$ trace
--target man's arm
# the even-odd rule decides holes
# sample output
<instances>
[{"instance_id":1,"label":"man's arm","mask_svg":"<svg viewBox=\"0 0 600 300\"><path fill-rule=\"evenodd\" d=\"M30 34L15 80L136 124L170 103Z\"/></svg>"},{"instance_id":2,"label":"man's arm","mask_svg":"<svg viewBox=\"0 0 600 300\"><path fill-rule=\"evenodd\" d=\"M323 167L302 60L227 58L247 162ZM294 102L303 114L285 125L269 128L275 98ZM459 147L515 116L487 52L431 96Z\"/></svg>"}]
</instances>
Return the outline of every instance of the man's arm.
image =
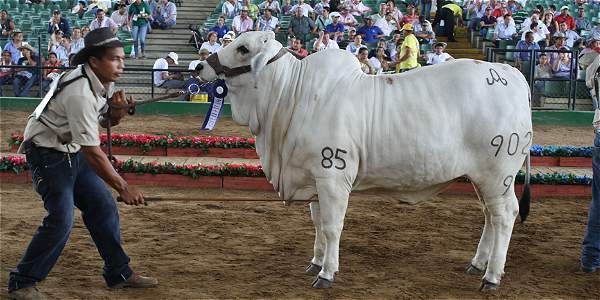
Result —
<instances>
[{"instance_id":1,"label":"man's arm","mask_svg":"<svg viewBox=\"0 0 600 300\"><path fill-rule=\"evenodd\" d=\"M404 54L404 55L399 58L398 62L402 62L404 61L410 56L411 52L411 48L407 46L405 48L406 50Z\"/></svg>"}]
</instances>

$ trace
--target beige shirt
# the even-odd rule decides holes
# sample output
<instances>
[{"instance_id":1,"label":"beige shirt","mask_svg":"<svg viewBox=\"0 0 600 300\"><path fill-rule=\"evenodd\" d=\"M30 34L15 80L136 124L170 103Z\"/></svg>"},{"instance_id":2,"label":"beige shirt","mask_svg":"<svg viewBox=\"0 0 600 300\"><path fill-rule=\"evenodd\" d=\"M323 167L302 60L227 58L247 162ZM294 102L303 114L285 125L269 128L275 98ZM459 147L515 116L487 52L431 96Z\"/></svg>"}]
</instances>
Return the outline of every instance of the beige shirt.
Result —
<instances>
[{"instance_id":1,"label":"beige shirt","mask_svg":"<svg viewBox=\"0 0 600 300\"><path fill-rule=\"evenodd\" d=\"M48 103L44 111L39 118L43 123L35 119L33 113L29 118L24 134L24 140L31 140L39 147L51 148L63 152L76 152L83 146L100 146L99 123L100 114L107 110L105 94L112 94L114 87L114 83L103 85L89 66L85 64L61 77L61 82L65 82L82 74L83 67L89 80L82 78L65 87L57 96Z\"/></svg>"}]
</instances>

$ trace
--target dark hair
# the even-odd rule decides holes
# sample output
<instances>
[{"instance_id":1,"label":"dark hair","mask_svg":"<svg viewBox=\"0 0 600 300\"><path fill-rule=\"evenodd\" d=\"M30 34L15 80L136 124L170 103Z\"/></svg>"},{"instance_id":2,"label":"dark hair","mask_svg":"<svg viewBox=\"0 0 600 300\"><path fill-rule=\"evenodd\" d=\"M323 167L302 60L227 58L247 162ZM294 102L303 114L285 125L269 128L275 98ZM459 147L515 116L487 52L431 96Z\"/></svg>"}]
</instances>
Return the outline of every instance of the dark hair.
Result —
<instances>
[{"instance_id":1,"label":"dark hair","mask_svg":"<svg viewBox=\"0 0 600 300\"><path fill-rule=\"evenodd\" d=\"M359 47L358 54L361 54L363 52L367 52L368 54L368 49L365 47L361 47L360 49Z\"/></svg>"},{"instance_id":2,"label":"dark hair","mask_svg":"<svg viewBox=\"0 0 600 300\"><path fill-rule=\"evenodd\" d=\"M531 30L535 28L537 28L538 24L537 22L533 22L535 23L531 23L530 28Z\"/></svg>"},{"instance_id":3,"label":"dark hair","mask_svg":"<svg viewBox=\"0 0 600 300\"><path fill-rule=\"evenodd\" d=\"M49 59L51 55L55 55L53 56L57 57L57 54L54 52L50 52L48 53L48 57Z\"/></svg>"},{"instance_id":4,"label":"dark hair","mask_svg":"<svg viewBox=\"0 0 600 300\"><path fill-rule=\"evenodd\" d=\"M554 10L555 12L556 10L556 6L554 4L550 4L549 7L549 8Z\"/></svg>"},{"instance_id":5,"label":"dark hair","mask_svg":"<svg viewBox=\"0 0 600 300\"><path fill-rule=\"evenodd\" d=\"M100 60L105 57L108 50L113 49L113 47L104 47L100 46L102 47L98 47L93 51L91 52L88 59L89 61L89 58L94 57Z\"/></svg>"}]
</instances>

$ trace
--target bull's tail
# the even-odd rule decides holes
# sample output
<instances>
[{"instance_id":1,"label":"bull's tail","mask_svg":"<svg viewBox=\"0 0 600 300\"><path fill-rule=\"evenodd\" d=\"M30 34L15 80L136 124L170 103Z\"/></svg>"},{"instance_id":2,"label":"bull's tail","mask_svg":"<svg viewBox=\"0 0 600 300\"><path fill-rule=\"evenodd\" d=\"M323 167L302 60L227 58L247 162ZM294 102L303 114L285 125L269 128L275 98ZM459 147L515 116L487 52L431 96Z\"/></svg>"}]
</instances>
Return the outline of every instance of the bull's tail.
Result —
<instances>
[{"instance_id":1,"label":"bull's tail","mask_svg":"<svg viewBox=\"0 0 600 300\"><path fill-rule=\"evenodd\" d=\"M519 212L521 220L521 223L525 222L530 210L531 199L530 184L530 171L531 167L530 160L530 154L527 154L526 161L526 170L524 183L524 187L519 204Z\"/></svg>"}]
</instances>

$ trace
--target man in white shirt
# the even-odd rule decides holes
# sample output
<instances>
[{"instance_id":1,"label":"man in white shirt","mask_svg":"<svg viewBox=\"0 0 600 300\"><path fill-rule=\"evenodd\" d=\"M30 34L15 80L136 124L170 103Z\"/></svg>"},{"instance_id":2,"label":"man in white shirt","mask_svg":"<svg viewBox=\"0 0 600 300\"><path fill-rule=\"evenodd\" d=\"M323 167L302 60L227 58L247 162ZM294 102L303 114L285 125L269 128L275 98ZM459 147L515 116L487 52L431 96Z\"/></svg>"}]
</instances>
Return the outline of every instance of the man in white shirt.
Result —
<instances>
[{"instance_id":1,"label":"man in white shirt","mask_svg":"<svg viewBox=\"0 0 600 300\"><path fill-rule=\"evenodd\" d=\"M279 33L279 21L277 17L272 16L272 10L270 9L265 9L263 15L259 17L256 23L256 30L259 31L271 31L275 33Z\"/></svg>"},{"instance_id":2,"label":"man in white shirt","mask_svg":"<svg viewBox=\"0 0 600 300\"><path fill-rule=\"evenodd\" d=\"M207 49L203 48L198 51L199 57L199 58L200 59L191 61L188 67L188 70L192 71L191 74L192 77L196 77L198 72L195 71L199 63L200 65L200 62L206 60L206 59L210 54L210 53Z\"/></svg>"},{"instance_id":3,"label":"man in white shirt","mask_svg":"<svg viewBox=\"0 0 600 300\"><path fill-rule=\"evenodd\" d=\"M78 27L74 27L71 42L71 53L69 54L75 54L79 52L80 50L84 48L84 40L82 36L81 30L82 29Z\"/></svg>"},{"instance_id":4,"label":"man in white shirt","mask_svg":"<svg viewBox=\"0 0 600 300\"><path fill-rule=\"evenodd\" d=\"M169 52L167 57L157 59L154 64L153 67L154 70L164 70L162 71L155 71L153 77L153 81L155 86L168 89L179 89L183 87L185 83L181 74L179 73L171 73L166 70L173 64L178 65L178 55L174 52Z\"/></svg>"},{"instance_id":5,"label":"man in white shirt","mask_svg":"<svg viewBox=\"0 0 600 300\"><path fill-rule=\"evenodd\" d=\"M568 29L567 22L563 22L559 24L559 31L554 35L556 36L559 32L564 34L566 40L565 41L566 46L570 47L568 48L573 48L574 42L581 38L575 31Z\"/></svg>"},{"instance_id":6,"label":"man in white shirt","mask_svg":"<svg viewBox=\"0 0 600 300\"><path fill-rule=\"evenodd\" d=\"M448 61L454 59L450 54L443 52L446 46L446 43L440 42L439 42L434 45L434 52L432 53L427 54L427 65L433 65Z\"/></svg>"},{"instance_id":7,"label":"man in white shirt","mask_svg":"<svg viewBox=\"0 0 600 300\"><path fill-rule=\"evenodd\" d=\"M218 36L216 32L212 31L207 34L207 38L208 40L201 45L200 49L207 49L212 55L212 53L216 53L222 49L222 46L217 42Z\"/></svg>"},{"instance_id":8,"label":"man in white shirt","mask_svg":"<svg viewBox=\"0 0 600 300\"><path fill-rule=\"evenodd\" d=\"M129 26L128 22L128 18L127 5L123 4L119 4L118 6L118 10L116 10L111 14L111 18L119 28L123 28L127 30L127 31L131 31L131 29Z\"/></svg>"},{"instance_id":9,"label":"man in white shirt","mask_svg":"<svg viewBox=\"0 0 600 300\"><path fill-rule=\"evenodd\" d=\"M319 34L319 39L318 37L314 44L312 48L316 51L319 51L327 49L339 49L339 46L335 40L330 39L330 35L329 32L323 31L322 30Z\"/></svg>"},{"instance_id":10,"label":"man in white shirt","mask_svg":"<svg viewBox=\"0 0 600 300\"><path fill-rule=\"evenodd\" d=\"M392 31L397 30L397 25L395 21L394 19L393 21L392 12L388 12L385 14L385 18L382 18L378 20L375 24L375 26L379 27L383 32L386 37L389 37Z\"/></svg>"},{"instance_id":11,"label":"man in white shirt","mask_svg":"<svg viewBox=\"0 0 600 300\"><path fill-rule=\"evenodd\" d=\"M511 16L507 14L508 15L505 15L502 21L497 24L495 29L494 36L494 40L512 40L513 36L517 33L516 30L515 24Z\"/></svg>"},{"instance_id":12,"label":"man in white shirt","mask_svg":"<svg viewBox=\"0 0 600 300\"><path fill-rule=\"evenodd\" d=\"M90 24L90 30L92 31L98 28L101 28L108 27L115 35L118 30L118 27L116 23L110 18L106 18L104 10L100 9L99 8L96 12L96 19L93 20Z\"/></svg>"},{"instance_id":13,"label":"man in white shirt","mask_svg":"<svg viewBox=\"0 0 600 300\"><path fill-rule=\"evenodd\" d=\"M309 4L305 3L304 4L304 0L298 0L298 2L296 5L292 6L291 11L296 11L294 10L298 8L302 9L302 12L303 16L308 17L309 17L309 13L313 13L314 10L313 9Z\"/></svg>"},{"instance_id":14,"label":"man in white shirt","mask_svg":"<svg viewBox=\"0 0 600 300\"><path fill-rule=\"evenodd\" d=\"M540 31L539 26L538 28L538 23L533 23L530 25L530 29L525 31L522 35L521 40L525 40L525 36L527 32L532 32L533 34L533 42L536 43L537 43L542 40L546 40L547 39L547 35Z\"/></svg>"},{"instance_id":15,"label":"man in white shirt","mask_svg":"<svg viewBox=\"0 0 600 300\"><path fill-rule=\"evenodd\" d=\"M252 19L248 16L248 7L244 6L241 11L240 15L234 17L232 21L232 27L236 35L238 35L241 33L252 30L253 28L253 23Z\"/></svg>"}]
</instances>

